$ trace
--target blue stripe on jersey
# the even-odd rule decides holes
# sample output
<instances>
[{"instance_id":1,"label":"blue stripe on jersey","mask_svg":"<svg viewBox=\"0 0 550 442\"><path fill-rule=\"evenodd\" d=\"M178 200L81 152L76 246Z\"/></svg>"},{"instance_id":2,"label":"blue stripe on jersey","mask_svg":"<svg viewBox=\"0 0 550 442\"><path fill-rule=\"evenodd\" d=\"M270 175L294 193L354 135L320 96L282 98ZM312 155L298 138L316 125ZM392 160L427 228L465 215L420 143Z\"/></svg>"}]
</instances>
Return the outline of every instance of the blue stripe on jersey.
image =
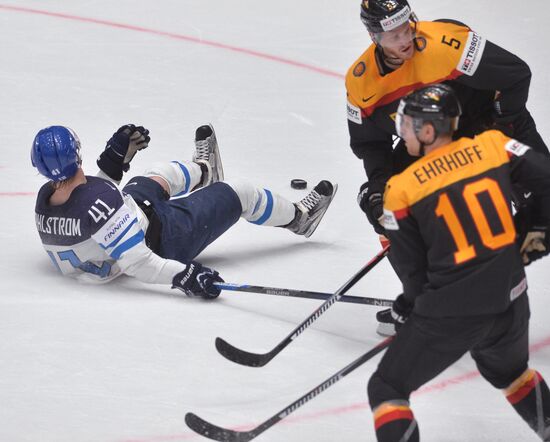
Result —
<instances>
[{"instance_id":1,"label":"blue stripe on jersey","mask_svg":"<svg viewBox=\"0 0 550 442\"><path fill-rule=\"evenodd\" d=\"M188 170L185 166L185 165L176 161L173 161L173 163L178 164L184 175L185 181L185 187L183 191L173 196L180 196L185 194L188 193L190 185L191 179L190 174Z\"/></svg>"},{"instance_id":2,"label":"blue stripe on jersey","mask_svg":"<svg viewBox=\"0 0 550 442\"><path fill-rule=\"evenodd\" d=\"M54 256L53 252L49 251L47 251L47 253L50 258L57 269L61 274L62 272L62 271Z\"/></svg>"},{"instance_id":3,"label":"blue stripe on jersey","mask_svg":"<svg viewBox=\"0 0 550 442\"><path fill-rule=\"evenodd\" d=\"M139 232L121 244L111 252L110 256L115 259L120 259L121 255L142 241L143 241L145 236L143 231L141 229Z\"/></svg>"},{"instance_id":4,"label":"blue stripe on jersey","mask_svg":"<svg viewBox=\"0 0 550 442\"><path fill-rule=\"evenodd\" d=\"M251 223L255 224L260 225L264 223L268 220L272 213L273 207L273 198L272 194L269 190L265 189L264 190L267 197L267 201L265 210L263 214L259 219L255 221L251 221Z\"/></svg>"},{"instance_id":5,"label":"blue stripe on jersey","mask_svg":"<svg viewBox=\"0 0 550 442\"><path fill-rule=\"evenodd\" d=\"M138 222L137 218L134 218L134 219L122 233L111 243L106 246L105 246L101 244L99 245L104 249L112 248L112 247L116 246L134 224Z\"/></svg>"}]
</instances>

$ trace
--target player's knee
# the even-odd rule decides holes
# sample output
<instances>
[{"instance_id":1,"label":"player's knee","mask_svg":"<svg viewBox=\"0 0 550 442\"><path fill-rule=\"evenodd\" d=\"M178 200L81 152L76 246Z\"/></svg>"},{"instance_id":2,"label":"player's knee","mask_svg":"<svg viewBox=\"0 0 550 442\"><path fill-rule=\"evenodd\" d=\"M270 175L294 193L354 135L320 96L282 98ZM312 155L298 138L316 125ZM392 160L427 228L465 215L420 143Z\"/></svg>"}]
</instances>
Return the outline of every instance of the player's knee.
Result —
<instances>
[{"instance_id":1,"label":"player's knee","mask_svg":"<svg viewBox=\"0 0 550 442\"><path fill-rule=\"evenodd\" d=\"M526 358L513 364L509 360L508 364L504 363L496 367L492 365L488 366L483 360L478 358L476 362L477 367L482 377L494 387L498 389L504 389L514 382L528 369L528 362Z\"/></svg>"},{"instance_id":2,"label":"player's knee","mask_svg":"<svg viewBox=\"0 0 550 442\"><path fill-rule=\"evenodd\" d=\"M159 182L167 192L171 195L174 193L174 188L181 186L181 181L183 180L182 173L178 165L172 162L158 162L153 164L147 168L143 175L149 178L155 179L155 181Z\"/></svg>"},{"instance_id":3,"label":"player's knee","mask_svg":"<svg viewBox=\"0 0 550 442\"><path fill-rule=\"evenodd\" d=\"M244 214L253 212L255 207L258 203L258 193L256 187L244 180L238 179L234 179L230 180L224 180L224 183L231 187L237 195L240 201L242 209L242 213Z\"/></svg>"},{"instance_id":4,"label":"player's knee","mask_svg":"<svg viewBox=\"0 0 550 442\"><path fill-rule=\"evenodd\" d=\"M401 399L409 399L402 397L403 395L398 392L380 376L379 372L376 371L369 380L367 387L367 392L371 409L374 409L382 403Z\"/></svg>"}]
</instances>

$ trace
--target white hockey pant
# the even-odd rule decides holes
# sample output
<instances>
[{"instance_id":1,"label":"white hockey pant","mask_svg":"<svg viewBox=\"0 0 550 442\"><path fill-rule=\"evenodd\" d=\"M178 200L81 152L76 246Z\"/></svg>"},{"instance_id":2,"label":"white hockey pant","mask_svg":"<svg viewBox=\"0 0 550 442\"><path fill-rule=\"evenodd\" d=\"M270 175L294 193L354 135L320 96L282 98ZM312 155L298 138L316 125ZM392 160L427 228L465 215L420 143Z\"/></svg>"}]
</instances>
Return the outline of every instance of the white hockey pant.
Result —
<instances>
[{"instance_id":1,"label":"white hockey pant","mask_svg":"<svg viewBox=\"0 0 550 442\"><path fill-rule=\"evenodd\" d=\"M190 161L188 162L173 161L168 163L155 163L145 171L144 176L149 177L155 176L160 177L165 180L169 188L170 197L182 194L186 194L199 184L202 174L200 166L196 163Z\"/></svg>"}]
</instances>

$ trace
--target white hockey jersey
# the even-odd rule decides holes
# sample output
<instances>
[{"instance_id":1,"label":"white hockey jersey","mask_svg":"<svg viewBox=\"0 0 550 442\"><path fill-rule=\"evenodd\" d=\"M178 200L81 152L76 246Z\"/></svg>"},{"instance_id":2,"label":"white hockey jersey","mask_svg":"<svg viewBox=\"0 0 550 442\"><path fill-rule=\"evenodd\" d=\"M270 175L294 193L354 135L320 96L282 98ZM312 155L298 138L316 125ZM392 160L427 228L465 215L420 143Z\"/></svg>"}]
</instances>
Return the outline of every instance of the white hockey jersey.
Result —
<instances>
[{"instance_id":1,"label":"white hockey jersey","mask_svg":"<svg viewBox=\"0 0 550 442\"><path fill-rule=\"evenodd\" d=\"M45 184L38 193L35 210L36 225L45 250L56 267L61 273L87 282L107 282L123 273L133 276L145 282L170 284L174 276L185 269L185 264L172 260L161 258L150 250L145 244L145 234L148 224L147 218L131 197L123 194L112 182L98 177L86 176L87 182L75 188L65 204L54 206L48 203L53 190L49 183Z\"/></svg>"}]
</instances>

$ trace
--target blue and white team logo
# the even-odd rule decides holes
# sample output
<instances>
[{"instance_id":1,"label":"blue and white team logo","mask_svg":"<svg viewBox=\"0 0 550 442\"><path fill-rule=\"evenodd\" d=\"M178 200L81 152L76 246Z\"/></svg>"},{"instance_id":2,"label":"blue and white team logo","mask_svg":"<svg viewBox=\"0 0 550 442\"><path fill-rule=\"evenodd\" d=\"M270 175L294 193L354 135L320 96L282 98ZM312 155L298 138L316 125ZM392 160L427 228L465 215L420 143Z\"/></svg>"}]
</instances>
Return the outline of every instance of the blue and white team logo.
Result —
<instances>
[{"instance_id":1,"label":"blue and white team logo","mask_svg":"<svg viewBox=\"0 0 550 442\"><path fill-rule=\"evenodd\" d=\"M130 210L125 204L119 208L97 232L93 236L96 241L104 247L108 247L126 232L135 219Z\"/></svg>"}]
</instances>

